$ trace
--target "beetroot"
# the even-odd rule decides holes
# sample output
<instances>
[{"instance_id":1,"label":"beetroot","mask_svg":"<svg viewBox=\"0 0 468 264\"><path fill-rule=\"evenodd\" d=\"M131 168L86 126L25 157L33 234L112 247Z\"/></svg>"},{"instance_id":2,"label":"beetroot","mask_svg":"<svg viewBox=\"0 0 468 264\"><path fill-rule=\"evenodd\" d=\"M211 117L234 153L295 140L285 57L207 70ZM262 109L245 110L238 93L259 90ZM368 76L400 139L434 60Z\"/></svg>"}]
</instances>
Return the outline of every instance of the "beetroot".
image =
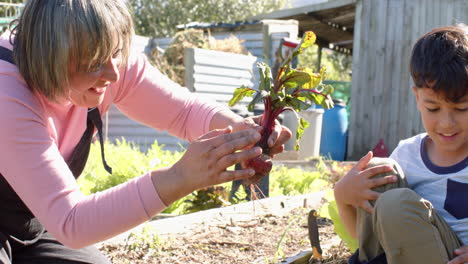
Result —
<instances>
[{"instance_id":1,"label":"beetroot","mask_svg":"<svg viewBox=\"0 0 468 264\"><path fill-rule=\"evenodd\" d=\"M247 161L246 166L246 167L251 168L255 170L255 175L244 181L244 183L248 185L251 184L255 184L259 182L261 178L268 174L272 168L272 162L271 157L265 154L261 154L260 156L254 158Z\"/></svg>"},{"instance_id":2,"label":"beetroot","mask_svg":"<svg viewBox=\"0 0 468 264\"><path fill-rule=\"evenodd\" d=\"M286 59L280 59L283 61L274 77L269 66L261 61L257 65L259 70L260 78L258 89L254 89L243 86L235 90L232 98L229 103L229 106L233 106L247 96L254 97L248 106L248 110L253 111L255 105L262 101L264 105L264 112L261 119L260 124L263 128L262 136L257 145L262 148L263 154L246 162L246 166L255 170L256 174L244 182L248 184L256 184L264 176L268 174L272 167L272 162L269 155L270 151L267 142L274 128L277 117L284 111L289 110L295 112L305 110L310 108L312 104L317 104L326 109L333 107L333 102L329 94L333 93L333 86L321 84L325 74L325 70L321 69L319 73L315 73L309 68L291 68L291 63L294 57L302 53L304 49L310 47L315 43L316 37L313 32L309 31L304 33L304 37L294 50ZM299 140L304 130L308 126L308 122L301 118L299 120L296 137ZM298 150L299 146L296 144L295 148ZM281 57L282 52L278 52Z\"/></svg>"}]
</instances>

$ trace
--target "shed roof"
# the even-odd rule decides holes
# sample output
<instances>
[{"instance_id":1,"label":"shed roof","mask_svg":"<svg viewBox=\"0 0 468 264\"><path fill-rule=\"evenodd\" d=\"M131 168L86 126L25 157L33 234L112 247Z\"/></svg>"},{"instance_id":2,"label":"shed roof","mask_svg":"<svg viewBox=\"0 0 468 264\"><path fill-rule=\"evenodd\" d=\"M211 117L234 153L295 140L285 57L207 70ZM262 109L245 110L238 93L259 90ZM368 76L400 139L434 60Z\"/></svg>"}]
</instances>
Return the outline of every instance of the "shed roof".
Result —
<instances>
[{"instance_id":1,"label":"shed roof","mask_svg":"<svg viewBox=\"0 0 468 264\"><path fill-rule=\"evenodd\" d=\"M252 18L255 19L293 19L299 21L299 32L301 36L304 31L312 30L318 37L318 44L324 47L330 48L341 52L348 53L352 52L353 44L353 38L356 3L357 0L329 0L329 1L302 6L294 8L284 9L265 14L259 15Z\"/></svg>"}]
</instances>

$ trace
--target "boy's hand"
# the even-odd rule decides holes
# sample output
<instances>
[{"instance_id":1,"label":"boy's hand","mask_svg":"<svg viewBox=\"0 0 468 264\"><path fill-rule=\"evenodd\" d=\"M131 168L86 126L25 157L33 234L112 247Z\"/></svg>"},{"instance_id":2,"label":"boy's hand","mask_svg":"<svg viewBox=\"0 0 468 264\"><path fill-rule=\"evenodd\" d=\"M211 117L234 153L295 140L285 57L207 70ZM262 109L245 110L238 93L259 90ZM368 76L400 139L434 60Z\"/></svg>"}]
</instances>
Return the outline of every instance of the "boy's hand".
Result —
<instances>
[{"instance_id":1,"label":"boy's hand","mask_svg":"<svg viewBox=\"0 0 468 264\"><path fill-rule=\"evenodd\" d=\"M468 246L466 245L465 245L460 248L456 249L454 252L457 257L447 263L448 264L459 264L468 263Z\"/></svg>"},{"instance_id":2,"label":"boy's hand","mask_svg":"<svg viewBox=\"0 0 468 264\"><path fill-rule=\"evenodd\" d=\"M335 197L338 202L358 208L359 207L370 213L373 213L373 208L369 201L378 199L381 193L371 190L371 189L375 187L389 183L397 182L397 177L394 175L387 176L379 178L372 178L376 175L391 171L393 169L391 165L383 165L365 169L373 156L373 152L369 152L368 154L361 158L358 162L335 186Z\"/></svg>"}]
</instances>

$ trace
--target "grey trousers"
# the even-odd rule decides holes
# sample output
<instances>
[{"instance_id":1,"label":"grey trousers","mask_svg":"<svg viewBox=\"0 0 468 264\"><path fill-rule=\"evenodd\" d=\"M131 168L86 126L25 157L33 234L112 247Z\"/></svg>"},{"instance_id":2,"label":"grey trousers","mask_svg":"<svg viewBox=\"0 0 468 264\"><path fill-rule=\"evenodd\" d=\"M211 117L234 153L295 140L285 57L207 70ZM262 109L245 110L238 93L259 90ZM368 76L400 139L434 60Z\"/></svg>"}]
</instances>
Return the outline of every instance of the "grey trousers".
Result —
<instances>
[{"instance_id":1,"label":"grey trousers","mask_svg":"<svg viewBox=\"0 0 468 264\"><path fill-rule=\"evenodd\" d=\"M357 229L359 244L359 258L361 262L371 260L385 252L388 264L407 264L412 263L439 264L446 263L454 257L454 250L462 246L461 241L444 220L437 213L430 202L422 198L408 187L405 177L400 167L392 159L373 158L367 167L391 163L394 167L393 171L375 176L380 177L391 175L398 175L399 182L373 188L374 190L382 193L375 203L371 202L375 209L372 215L361 209L357 209Z\"/></svg>"}]
</instances>

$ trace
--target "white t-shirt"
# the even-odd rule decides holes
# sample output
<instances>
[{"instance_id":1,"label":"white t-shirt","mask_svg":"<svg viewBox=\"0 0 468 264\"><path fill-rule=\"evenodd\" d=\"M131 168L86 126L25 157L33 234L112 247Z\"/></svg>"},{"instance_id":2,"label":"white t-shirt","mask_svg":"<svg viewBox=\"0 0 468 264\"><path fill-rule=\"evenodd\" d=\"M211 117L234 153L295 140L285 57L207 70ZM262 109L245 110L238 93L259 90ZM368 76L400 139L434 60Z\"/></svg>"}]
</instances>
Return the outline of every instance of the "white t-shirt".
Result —
<instances>
[{"instance_id":1,"label":"white t-shirt","mask_svg":"<svg viewBox=\"0 0 468 264\"><path fill-rule=\"evenodd\" d=\"M393 152L390 157L399 163L408 181L409 187L425 199L431 202L433 206L438 213L449 225L463 242L463 244L468 245L468 157L459 163L449 167L441 167L432 163L425 151L424 144L428 137L427 133L423 133L401 141Z\"/></svg>"}]
</instances>

